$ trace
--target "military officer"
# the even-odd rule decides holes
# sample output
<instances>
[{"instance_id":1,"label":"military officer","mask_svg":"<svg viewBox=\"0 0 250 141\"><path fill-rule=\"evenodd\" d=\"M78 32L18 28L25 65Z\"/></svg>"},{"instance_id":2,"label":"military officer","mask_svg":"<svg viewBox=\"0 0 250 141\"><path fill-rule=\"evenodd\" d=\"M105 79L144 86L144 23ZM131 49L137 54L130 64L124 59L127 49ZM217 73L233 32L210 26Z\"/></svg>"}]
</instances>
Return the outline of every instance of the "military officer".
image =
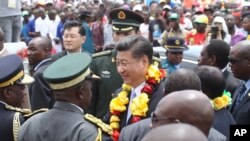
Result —
<instances>
[{"instance_id":1,"label":"military officer","mask_svg":"<svg viewBox=\"0 0 250 141\"><path fill-rule=\"evenodd\" d=\"M21 107L21 105L24 99L23 99L25 95L25 85L31 83L35 80L33 78L29 76L24 74L24 67L21 59L19 56L12 54L14 55L8 55L1 58L0 59L0 93L0 127L0 132L1 140L4 141L13 141L17 139L18 129L19 131L20 125L24 122L24 118L23 115L29 113L30 111L31 110L26 110L15 107Z\"/></svg>"},{"instance_id":2,"label":"military officer","mask_svg":"<svg viewBox=\"0 0 250 141\"><path fill-rule=\"evenodd\" d=\"M112 98L112 95L116 89L120 88L123 82L120 76L117 71L116 66L116 61L115 63L116 55L117 53L115 49L111 50L110 50L94 54L93 55L93 61L91 65L91 70L96 74L101 77L101 79L93 82L93 85L92 90L93 94L91 104L88 112L100 118L104 118L103 117L107 112L109 108L109 104ZM139 28L140 24L144 22L144 20L142 16L132 11L124 9L115 9L110 12L109 17L112 19L113 38L115 42L118 42L124 39L124 37L128 36L129 35L139 35L140 33Z\"/></svg>"},{"instance_id":3,"label":"military officer","mask_svg":"<svg viewBox=\"0 0 250 141\"><path fill-rule=\"evenodd\" d=\"M92 94L91 89L91 78L93 78L92 72L90 71L89 67L91 60L91 56L87 53L71 53L71 54L64 56L53 63L45 70L43 76L48 82L53 92L56 101L53 108L46 112L37 114L33 116L23 124L20 130L18 137L18 141L37 141L41 140L54 141L84 141L82 140L91 141L103 141L112 140L109 134L112 134L112 130L109 126L105 124L100 120L91 115L87 114L84 115L84 112L89 104L91 99Z\"/></svg>"},{"instance_id":4,"label":"military officer","mask_svg":"<svg viewBox=\"0 0 250 141\"><path fill-rule=\"evenodd\" d=\"M169 74L176 70L180 68L180 65L178 65L182 62L183 56L183 51L189 50L188 49L188 47L184 44L185 42L183 38L177 37L169 37L165 42L163 45L163 46L166 50L166 60L165 58L162 62L162 68L165 69L167 74Z\"/></svg>"}]
</instances>

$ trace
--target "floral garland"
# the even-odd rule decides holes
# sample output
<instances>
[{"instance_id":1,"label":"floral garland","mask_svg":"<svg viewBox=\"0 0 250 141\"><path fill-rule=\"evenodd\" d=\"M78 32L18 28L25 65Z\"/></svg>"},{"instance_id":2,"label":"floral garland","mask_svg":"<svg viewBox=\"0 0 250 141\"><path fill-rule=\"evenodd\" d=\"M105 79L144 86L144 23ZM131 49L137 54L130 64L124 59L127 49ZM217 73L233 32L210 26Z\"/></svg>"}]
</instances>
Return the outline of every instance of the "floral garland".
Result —
<instances>
[{"instance_id":1,"label":"floral garland","mask_svg":"<svg viewBox=\"0 0 250 141\"><path fill-rule=\"evenodd\" d=\"M146 83L142 90L140 95L132 100L130 108L131 109L132 117L132 123L139 121L144 117L146 117L146 114L148 110L148 107L149 97L153 94L155 86L160 83L160 82L165 76L165 72L163 69L159 69L157 65L150 65L150 66L147 72L146 79ZM110 119L110 125L113 130L113 134L112 136L114 140L114 141L118 141L119 136L119 132L120 126L119 128L120 117L121 113L127 111L126 106L129 102L129 100L128 95L129 95L132 88L132 87L126 84L122 84L122 90L118 95L117 97L111 100L110 105L111 118Z\"/></svg>"},{"instance_id":2,"label":"floral garland","mask_svg":"<svg viewBox=\"0 0 250 141\"><path fill-rule=\"evenodd\" d=\"M231 93L224 90L223 95L221 97L217 97L215 98L211 101L212 103L212 105L215 110L219 110L230 105L232 101L231 94Z\"/></svg>"}]
</instances>

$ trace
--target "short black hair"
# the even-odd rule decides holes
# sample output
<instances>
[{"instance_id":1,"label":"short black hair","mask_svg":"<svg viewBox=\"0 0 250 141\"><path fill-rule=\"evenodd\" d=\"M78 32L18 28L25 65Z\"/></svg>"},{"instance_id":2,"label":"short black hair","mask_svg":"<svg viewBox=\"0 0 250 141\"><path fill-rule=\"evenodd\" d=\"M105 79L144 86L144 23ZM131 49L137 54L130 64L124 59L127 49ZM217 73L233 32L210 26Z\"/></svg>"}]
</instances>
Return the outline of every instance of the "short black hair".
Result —
<instances>
[{"instance_id":1,"label":"short black hair","mask_svg":"<svg viewBox=\"0 0 250 141\"><path fill-rule=\"evenodd\" d=\"M150 2L149 5L150 6L155 3L159 4L158 3L158 2L154 0Z\"/></svg>"},{"instance_id":2,"label":"short black hair","mask_svg":"<svg viewBox=\"0 0 250 141\"><path fill-rule=\"evenodd\" d=\"M207 51L208 56L210 56L215 55L216 59L216 63L218 68L222 69L226 67L228 63L228 57L230 52L230 48L229 44L222 40L212 39L207 45L206 49Z\"/></svg>"},{"instance_id":3,"label":"short black hair","mask_svg":"<svg viewBox=\"0 0 250 141\"><path fill-rule=\"evenodd\" d=\"M181 68L171 73L169 77L166 79L165 90L165 95L166 95L173 92L178 91L192 89L190 90L195 90L200 91L201 89L201 83L199 78L193 71L193 70Z\"/></svg>"},{"instance_id":4,"label":"short black hair","mask_svg":"<svg viewBox=\"0 0 250 141\"><path fill-rule=\"evenodd\" d=\"M202 90L209 98L213 99L217 97L222 96L223 92L225 88L225 81L222 71L217 68L216 67L203 65L198 67L194 70L196 74L197 74L201 81L202 89Z\"/></svg>"},{"instance_id":5,"label":"short black hair","mask_svg":"<svg viewBox=\"0 0 250 141\"><path fill-rule=\"evenodd\" d=\"M63 32L63 34L66 29L71 29L73 27L79 27L79 33L81 36L85 36L86 34L86 32L84 28L80 22L76 21L70 21L66 22L64 26Z\"/></svg>"},{"instance_id":6,"label":"short black hair","mask_svg":"<svg viewBox=\"0 0 250 141\"><path fill-rule=\"evenodd\" d=\"M126 38L117 44L116 49L118 52L122 51L126 51L131 50L132 52L132 57L135 58L140 58L144 55L146 55L148 57L149 63L152 63L153 49L151 44L150 41L143 37L138 35L133 35L126 37Z\"/></svg>"}]
</instances>

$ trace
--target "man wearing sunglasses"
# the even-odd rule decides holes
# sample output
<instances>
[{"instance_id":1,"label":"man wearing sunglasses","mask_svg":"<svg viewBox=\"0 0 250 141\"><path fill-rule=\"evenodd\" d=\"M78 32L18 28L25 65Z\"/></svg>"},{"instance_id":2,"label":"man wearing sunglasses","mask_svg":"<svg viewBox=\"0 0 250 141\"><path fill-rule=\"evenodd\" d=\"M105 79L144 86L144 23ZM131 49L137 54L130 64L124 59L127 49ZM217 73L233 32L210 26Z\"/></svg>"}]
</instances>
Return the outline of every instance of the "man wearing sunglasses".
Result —
<instances>
[{"instance_id":1,"label":"man wearing sunglasses","mask_svg":"<svg viewBox=\"0 0 250 141\"><path fill-rule=\"evenodd\" d=\"M243 80L243 82L235 91L230 109L231 112L236 122L236 124L250 124L250 118L249 120L250 112L250 96L249 91L250 93L250 41L246 40L240 42L233 47L230 52L229 56L229 60L232 72L234 76L235 77L241 80Z\"/></svg>"},{"instance_id":2,"label":"man wearing sunglasses","mask_svg":"<svg viewBox=\"0 0 250 141\"><path fill-rule=\"evenodd\" d=\"M165 69L167 74L171 74L174 71L180 68L179 64L182 62L183 56L183 51L189 50L188 49L188 47L184 45L184 39L177 37L169 37L163 45L163 46L166 50L166 56L167 58L162 61L162 68Z\"/></svg>"}]
</instances>

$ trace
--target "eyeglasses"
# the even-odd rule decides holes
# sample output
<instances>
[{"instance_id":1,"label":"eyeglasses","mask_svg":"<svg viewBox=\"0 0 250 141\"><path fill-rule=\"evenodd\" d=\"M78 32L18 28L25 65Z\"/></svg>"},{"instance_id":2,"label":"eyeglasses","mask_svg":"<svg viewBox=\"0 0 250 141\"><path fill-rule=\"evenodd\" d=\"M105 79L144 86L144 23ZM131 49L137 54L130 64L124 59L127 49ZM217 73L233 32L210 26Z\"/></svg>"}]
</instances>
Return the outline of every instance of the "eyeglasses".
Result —
<instances>
[{"instance_id":1,"label":"eyeglasses","mask_svg":"<svg viewBox=\"0 0 250 141\"><path fill-rule=\"evenodd\" d=\"M169 121L169 123L175 121L176 122L180 122L180 120L172 117L168 117L158 118L156 114L154 113L156 112L152 112L151 115L151 119L152 125L153 125L159 122L160 121Z\"/></svg>"},{"instance_id":2,"label":"eyeglasses","mask_svg":"<svg viewBox=\"0 0 250 141\"><path fill-rule=\"evenodd\" d=\"M246 56L248 57L244 57L237 59L235 59L231 57L228 57L228 61L232 64L235 64L241 61L249 58L250 56Z\"/></svg>"},{"instance_id":3,"label":"eyeglasses","mask_svg":"<svg viewBox=\"0 0 250 141\"><path fill-rule=\"evenodd\" d=\"M65 39L67 38L74 39L80 37L80 36L72 34L68 34L70 35L63 35L64 40Z\"/></svg>"}]
</instances>

